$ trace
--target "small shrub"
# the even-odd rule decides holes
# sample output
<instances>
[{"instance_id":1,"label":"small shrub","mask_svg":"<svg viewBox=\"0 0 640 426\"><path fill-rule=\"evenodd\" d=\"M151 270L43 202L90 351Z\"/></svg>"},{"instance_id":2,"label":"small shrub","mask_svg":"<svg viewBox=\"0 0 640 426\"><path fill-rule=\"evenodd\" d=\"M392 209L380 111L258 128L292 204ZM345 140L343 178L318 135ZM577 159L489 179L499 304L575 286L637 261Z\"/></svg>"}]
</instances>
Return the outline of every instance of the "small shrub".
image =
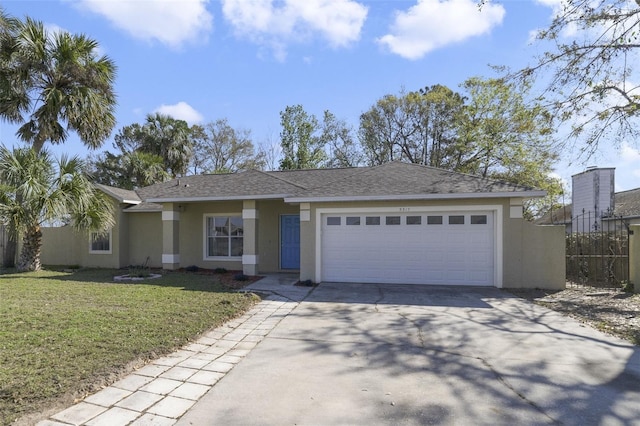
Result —
<instances>
[{"instance_id":1,"label":"small shrub","mask_svg":"<svg viewBox=\"0 0 640 426\"><path fill-rule=\"evenodd\" d=\"M214 269L214 273L219 274L223 274L228 272L226 268L219 267Z\"/></svg>"},{"instance_id":2,"label":"small shrub","mask_svg":"<svg viewBox=\"0 0 640 426\"><path fill-rule=\"evenodd\" d=\"M191 265L184 268L185 271L190 272L198 272L200 268L199 267L195 265Z\"/></svg>"},{"instance_id":3,"label":"small shrub","mask_svg":"<svg viewBox=\"0 0 640 426\"><path fill-rule=\"evenodd\" d=\"M143 265L133 265L129 267L129 271L128 275L131 277L140 278L145 278L150 277L151 273L149 268Z\"/></svg>"},{"instance_id":4,"label":"small shrub","mask_svg":"<svg viewBox=\"0 0 640 426\"><path fill-rule=\"evenodd\" d=\"M621 282L621 286L623 291L629 293L633 293L635 289L634 284L631 282L625 280Z\"/></svg>"},{"instance_id":5,"label":"small shrub","mask_svg":"<svg viewBox=\"0 0 640 426\"><path fill-rule=\"evenodd\" d=\"M308 287L312 287L315 285L312 280L308 279L309 280L301 281L297 284L300 286Z\"/></svg>"},{"instance_id":6,"label":"small shrub","mask_svg":"<svg viewBox=\"0 0 640 426\"><path fill-rule=\"evenodd\" d=\"M234 280L239 281L248 281L250 277L242 273L240 273L235 275L234 276Z\"/></svg>"}]
</instances>

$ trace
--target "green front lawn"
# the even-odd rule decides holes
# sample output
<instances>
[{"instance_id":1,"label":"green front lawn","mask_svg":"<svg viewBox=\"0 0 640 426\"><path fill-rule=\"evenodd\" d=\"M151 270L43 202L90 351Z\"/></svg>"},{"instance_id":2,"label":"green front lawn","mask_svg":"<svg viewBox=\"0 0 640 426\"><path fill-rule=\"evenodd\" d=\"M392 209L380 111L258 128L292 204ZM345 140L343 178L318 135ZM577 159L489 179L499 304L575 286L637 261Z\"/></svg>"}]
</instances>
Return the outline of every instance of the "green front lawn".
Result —
<instances>
[{"instance_id":1,"label":"green front lawn","mask_svg":"<svg viewBox=\"0 0 640 426\"><path fill-rule=\"evenodd\" d=\"M241 314L258 301L257 296L234 293L227 290L216 276L184 273L170 273L158 279L135 283L114 283L112 277L123 272L110 270L82 270L72 273L45 271L34 273L0 275L0 424L7 424L24 415L58 404L64 404L95 390L145 361L176 349L205 331Z\"/></svg>"}]
</instances>

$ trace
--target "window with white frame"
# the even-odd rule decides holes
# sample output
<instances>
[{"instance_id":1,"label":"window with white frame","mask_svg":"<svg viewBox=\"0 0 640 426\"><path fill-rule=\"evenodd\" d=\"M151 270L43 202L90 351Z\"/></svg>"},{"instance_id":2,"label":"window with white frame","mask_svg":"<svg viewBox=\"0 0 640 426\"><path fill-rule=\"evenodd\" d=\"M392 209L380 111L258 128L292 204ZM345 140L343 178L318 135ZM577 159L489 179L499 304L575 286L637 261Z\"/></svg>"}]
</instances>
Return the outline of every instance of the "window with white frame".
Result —
<instances>
[{"instance_id":1,"label":"window with white frame","mask_svg":"<svg viewBox=\"0 0 640 426\"><path fill-rule=\"evenodd\" d=\"M90 239L89 252L95 254L109 254L112 252L111 245L111 236L112 238L111 230L107 231L99 232L90 232Z\"/></svg>"},{"instance_id":2,"label":"window with white frame","mask_svg":"<svg viewBox=\"0 0 640 426\"><path fill-rule=\"evenodd\" d=\"M223 216L205 216L205 258L224 257L241 257L243 253L243 238L244 234L243 225L243 220L240 215L236 216L227 215Z\"/></svg>"}]
</instances>

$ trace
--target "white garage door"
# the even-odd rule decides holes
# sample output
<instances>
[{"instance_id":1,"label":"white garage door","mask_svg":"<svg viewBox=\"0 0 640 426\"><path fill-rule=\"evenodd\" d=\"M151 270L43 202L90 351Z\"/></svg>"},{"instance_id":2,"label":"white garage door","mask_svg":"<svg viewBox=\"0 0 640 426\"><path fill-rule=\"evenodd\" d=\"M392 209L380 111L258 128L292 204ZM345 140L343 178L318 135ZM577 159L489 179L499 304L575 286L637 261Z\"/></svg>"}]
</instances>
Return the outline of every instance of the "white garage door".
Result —
<instances>
[{"instance_id":1,"label":"white garage door","mask_svg":"<svg viewBox=\"0 0 640 426\"><path fill-rule=\"evenodd\" d=\"M488 286L494 285L494 212L452 212L430 213L372 213L322 214L321 260L322 281L329 282L400 283L417 284L469 285Z\"/></svg>"}]
</instances>

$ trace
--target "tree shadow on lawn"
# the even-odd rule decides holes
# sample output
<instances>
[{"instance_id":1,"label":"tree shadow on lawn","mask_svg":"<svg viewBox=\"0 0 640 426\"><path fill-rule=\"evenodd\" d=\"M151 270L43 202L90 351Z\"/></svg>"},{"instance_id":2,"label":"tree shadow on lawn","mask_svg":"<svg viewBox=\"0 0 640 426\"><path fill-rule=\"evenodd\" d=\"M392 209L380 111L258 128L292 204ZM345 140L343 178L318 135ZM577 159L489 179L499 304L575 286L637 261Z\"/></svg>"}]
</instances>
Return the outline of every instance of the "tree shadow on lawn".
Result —
<instances>
[{"instance_id":1,"label":"tree shadow on lawn","mask_svg":"<svg viewBox=\"0 0 640 426\"><path fill-rule=\"evenodd\" d=\"M243 276L239 279L235 279L243 274L239 271L228 271L220 273L202 269L196 272L182 271L169 271L158 269L150 269L148 273L161 274L160 278L145 278L138 280L115 281L114 277L130 274L128 268L118 269L84 268L70 271L64 268L58 268L50 267L37 272L28 272L24 273L12 272L0 275L0 280L53 280L67 282L75 282L114 285L134 286L145 285L163 287L178 287L188 291L215 292L234 292L262 278L261 276Z\"/></svg>"},{"instance_id":2,"label":"tree shadow on lawn","mask_svg":"<svg viewBox=\"0 0 640 426\"><path fill-rule=\"evenodd\" d=\"M473 303L467 295L447 305L444 297L417 297L404 306L388 287L379 286L379 299L358 301L347 292L342 300L333 293L322 294L321 286L290 314L289 325L275 336L295 340L312 366L316 357L331 357L335 377L358 379L358 373L364 369L374 372L381 384L404 378L416 387L411 391L421 395L417 402L408 398L396 400L394 404L405 409L390 409L388 398L380 397L372 405L378 419L409 424L455 423L463 419L474 420L474 424L561 424L572 425L613 423L620 424L638 424L640 415L640 348L586 327L557 313L494 289L476 294L480 301ZM282 365L292 364L296 355L293 351L282 355ZM420 288L415 291L428 293L429 289Z\"/></svg>"}]
</instances>

